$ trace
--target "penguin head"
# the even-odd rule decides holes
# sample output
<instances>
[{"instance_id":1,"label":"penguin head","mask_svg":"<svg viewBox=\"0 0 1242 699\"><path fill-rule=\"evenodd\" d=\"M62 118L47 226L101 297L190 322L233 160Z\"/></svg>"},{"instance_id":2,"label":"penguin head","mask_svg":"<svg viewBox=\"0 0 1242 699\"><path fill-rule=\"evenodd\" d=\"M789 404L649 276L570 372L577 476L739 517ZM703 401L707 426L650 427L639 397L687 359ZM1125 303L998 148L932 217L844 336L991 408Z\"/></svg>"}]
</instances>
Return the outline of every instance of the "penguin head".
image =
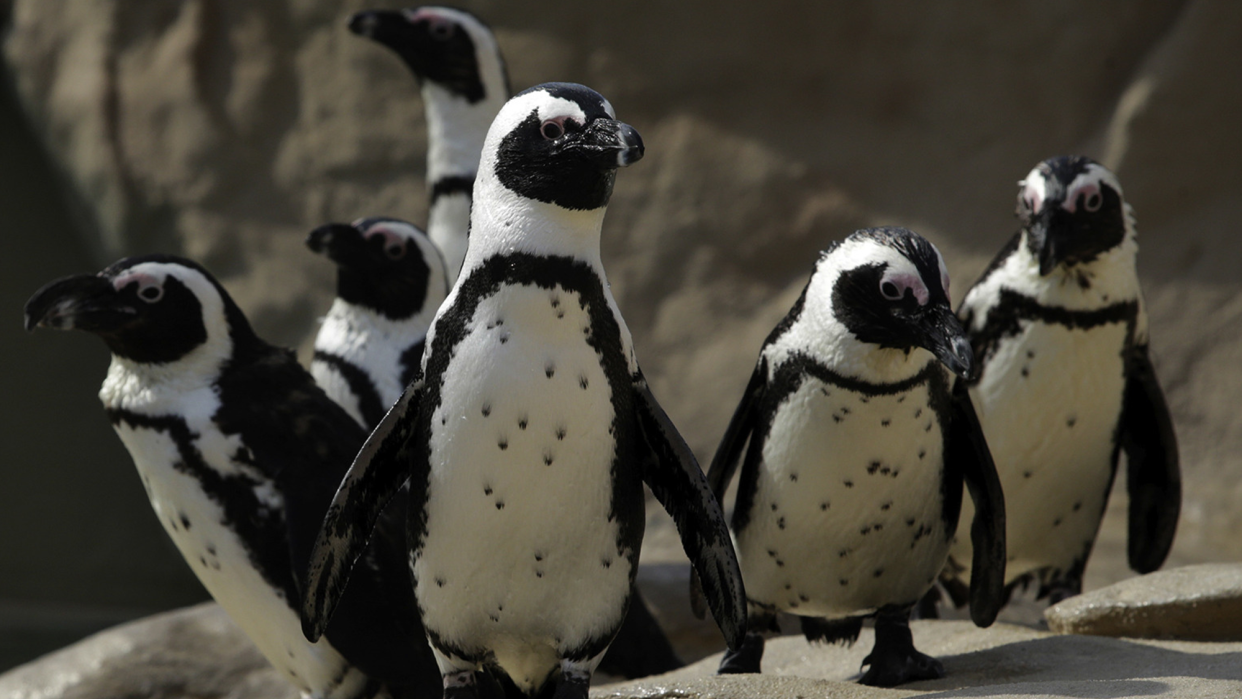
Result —
<instances>
[{"instance_id":1,"label":"penguin head","mask_svg":"<svg viewBox=\"0 0 1242 699\"><path fill-rule=\"evenodd\" d=\"M570 83L547 83L526 90L508 101L494 120L486 138L476 191L476 200L494 184L519 198L541 202L572 211L603 210L609 201L617 169L639 161L644 151L642 139L633 127L615 120L615 112L607 100L590 88Z\"/></svg>"},{"instance_id":2,"label":"penguin head","mask_svg":"<svg viewBox=\"0 0 1242 699\"><path fill-rule=\"evenodd\" d=\"M1095 161L1082 156L1063 156L1049 159L1036 166L1019 185L1020 189L1016 212L1022 226L1026 245L1031 255L1039 261L1040 276L1046 276L1061 265L1068 268L1094 261L1098 256L1120 245L1127 235L1127 212L1120 184L1113 173Z\"/></svg>"},{"instance_id":3,"label":"penguin head","mask_svg":"<svg viewBox=\"0 0 1242 699\"><path fill-rule=\"evenodd\" d=\"M332 223L321 226L310 233L306 241L307 246L316 253L323 254L336 263L338 271L337 297L351 304L364 307L395 321L407 319L419 313L429 301L437 305L447 292L447 274L441 253L421 229L410 223L398 219L375 217L358 219L351 224Z\"/></svg>"},{"instance_id":4,"label":"penguin head","mask_svg":"<svg viewBox=\"0 0 1242 699\"><path fill-rule=\"evenodd\" d=\"M923 237L904 228L883 227L857 231L821 257L807 293L806 304L830 310L831 318L828 322L844 326L853 341L866 350L883 349L899 350L907 355L916 348L928 350L958 376L969 376L974 368L973 353L964 331L950 305L948 272L939 251Z\"/></svg>"},{"instance_id":5,"label":"penguin head","mask_svg":"<svg viewBox=\"0 0 1242 699\"><path fill-rule=\"evenodd\" d=\"M470 13L454 8L428 6L399 10L376 10L359 12L349 19L349 31L383 44L398 54L419 80L437 84L472 104L482 101L490 90L508 92L505 68L494 35L486 24Z\"/></svg>"},{"instance_id":6,"label":"penguin head","mask_svg":"<svg viewBox=\"0 0 1242 699\"><path fill-rule=\"evenodd\" d=\"M53 281L36 292L25 304L25 329L40 327L67 330L82 330L100 336L115 356L140 364L165 365L195 357L215 367L236 356L236 352L261 345L242 312L210 273L192 261L168 255L148 255L122 259L97 274L72 276Z\"/></svg>"}]
</instances>

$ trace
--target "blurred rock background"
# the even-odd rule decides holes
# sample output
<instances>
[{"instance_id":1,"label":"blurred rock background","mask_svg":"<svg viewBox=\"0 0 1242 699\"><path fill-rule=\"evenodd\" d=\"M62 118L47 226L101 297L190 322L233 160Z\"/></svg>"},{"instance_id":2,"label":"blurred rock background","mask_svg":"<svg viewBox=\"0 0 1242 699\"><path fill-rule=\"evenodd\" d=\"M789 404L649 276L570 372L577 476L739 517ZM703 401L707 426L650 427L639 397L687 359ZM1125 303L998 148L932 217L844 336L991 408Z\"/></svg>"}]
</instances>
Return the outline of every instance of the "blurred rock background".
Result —
<instances>
[{"instance_id":1,"label":"blurred rock background","mask_svg":"<svg viewBox=\"0 0 1242 699\"><path fill-rule=\"evenodd\" d=\"M1182 447L1186 504L1170 564L1242 559L1242 416L1242 239L1242 131L1242 5L1225 0L1028 0L1010 3L755 3L723 2L503 3L463 2L496 28L515 90L552 79L582 82L601 91L645 138L647 157L620 175L604 233L604 263L653 388L700 458L709 459L766 335L801 290L818 249L862 226L900 223L927 235L946 254L957 300L1014 230L1015 182L1044 157L1070 153L1090 154L1116 170L1139 217L1142 276L1151 315L1153 354L1171 404ZM267 339L305 350L333 291L330 266L303 248L304 234L322 222L381 213L425 222L423 105L408 72L389 51L346 32L345 19L355 10L401 3L354 0L183 0L0 0L5 82L0 91L0 229L4 229L0 299L4 393L0 479L0 670L119 620L195 601L204 594L155 523L133 469L95 399L108 357L93 338L20 331L20 307L35 288L57 276L96 269L125 254L163 250L193 257L215 271ZM1088 575L1089 588L1124 577L1124 490L1117 492ZM654 511L645 562L675 562L681 553Z\"/></svg>"}]
</instances>

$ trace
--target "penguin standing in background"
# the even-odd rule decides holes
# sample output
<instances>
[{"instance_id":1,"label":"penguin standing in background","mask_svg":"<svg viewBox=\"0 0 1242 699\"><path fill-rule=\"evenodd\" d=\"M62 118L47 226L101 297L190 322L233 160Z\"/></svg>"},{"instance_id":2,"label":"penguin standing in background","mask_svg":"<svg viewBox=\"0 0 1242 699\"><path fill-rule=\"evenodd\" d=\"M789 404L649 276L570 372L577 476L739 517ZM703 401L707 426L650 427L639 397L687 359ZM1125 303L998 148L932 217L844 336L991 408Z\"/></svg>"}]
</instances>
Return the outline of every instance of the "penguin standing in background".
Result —
<instances>
[{"instance_id":1,"label":"penguin standing in background","mask_svg":"<svg viewBox=\"0 0 1242 699\"><path fill-rule=\"evenodd\" d=\"M349 22L350 30L390 48L402 58L420 84L429 132L427 178L431 196L428 235L443 255L449 285L456 279L466 253L473 185L488 128L510 94L509 81L495 36L487 25L469 12L453 8L429 6L399 10L375 10L356 13ZM410 375L402 371L395 392L379 388L381 410L354 408L355 400L375 404L350 386L364 383L361 376L351 380L335 375L347 368L323 366L332 354L359 366L376 381L393 387L393 381L377 378L383 372L374 359L361 357L364 349L344 337L338 328L349 319L337 315L339 297L316 340L316 362L311 369L326 391L354 414L367 413L364 424L371 429L408 383ZM674 670L684 665L636 588L628 615L599 670L633 679ZM408 343L399 348L378 348L372 351L387 354L410 347L411 353L402 357L403 370L422 358ZM402 325L411 332L426 332L422 309L416 318ZM340 311L356 318L350 309L340 306ZM427 309L434 312L436 306L427 301ZM372 342L379 336L370 332Z\"/></svg>"},{"instance_id":2,"label":"penguin standing in background","mask_svg":"<svg viewBox=\"0 0 1242 699\"><path fill-rule=\"evenodd\" d=\"M1171 418L1149 357L1147 320L1136 269L1137 239L1132 213L1115 174L1086 157L1057 157L1037 165L1020 184L1017 212L1022 227L966 295L959 312L978 360L977 372L968 383L1006 494L1008 519L1008 585L1031 579L1039 582L1039 596L1056 601L1081 592L1083 573L1105 511L1120 451L1126 452L1129 505L1128 560L1132 569L1144 574L1159 568L1171 547L1180 510L1181 494L1178 452ZM970 542L959 540L946 573L951 592L972 574Z\"/></svg>"},{"instance_id":3,"label":"penguin standing in background","mask_svg":"<svg viewBox=\"0 0 1242 699\"><path fill-rule=\"evenodd\" d=\"M279 672L307 696L319 699L420 696L439 690L439 676L409 594L401 520L385 516L355 571L355 579L323 641L308 643L301 632L298 611L302 598L299 579L325 511L366 434L352 418L320 390L290 352L269 345L255 335L241 310L208 272L193 262L171 256L153 255L125 259L96 274L67 277L42 287L26 304L25 328L78 329L100 336L113 354L100 396L109 418L133 459L158 519L203 585Z\"/></svg>"},{"instance_id":4,"label":"penguin standing in background","mask_svg":"<svg viewBox=\"0 0 1242 699\"><path fill-rule=\"evenodd\" d=\"M337 266L337 296L316 337L311 373L324 391L368 431L374 428L419 370L427 328L449 289L445 266L440 252L421 230L408 222L390 218L365 218L350 224L331 223L313 230L306 241L309 248L330 258Z\"/></svg>"},{"instance_id":5,"label":"penguin standing in background","mask_svg":"<svg viewBox=\"0 0 1242 699\"><path fill-rule=\"evenodd\" d=\"M469 12L451 8L430 6L399 10L375 10L356 13L349 22L351 32L374 40L396 52L414 74L420 85L428 130L427 180L431 198L427 233L443 253L450 282L454 281L465 257L470 218L471 195L485 137L497 113L509 97L510 91L505 65L494 36L489 27Z\"/></svg>"},{"instance_id":6,"label":"penguin standing in background","mask_svg":"<svg viewBox=\"0 0 1242 699\"><path fill-rule=\"evenodd\" d=\"M720 499L741 462L732 528L750 605L752 631L774 629L777 611L797 615L808 641L853 643L865 617L875 616L875 646L864 662L863 684L887 686L944 676L942 663L915 650L907 621L912 607L932 586L945 561L956 529L964 481L978 508L971 530L979 573L971 588L971 615L978 626L990 626L1002 603L1005 504L988 448L964 390L954 391L951 374L968 375L972 366L972 353L948 300L948 275L938 251L921 236L900 227L860 230L824 253L796 305L765 341L756 368L712 462L707 479ZM751 632L742 651L725 653L720 672L759 672L764 638Z\"/></svg>"},{"instance_id":7,"label":"penguin standing in background","mask_svg":"<svg viewBox=\"0 0 1242 699\"><path fill-rule=\"evenodd\" d=\"M431 325L422 371L367 441L333 502L313 552L303 616L308 638L318 638L384 503L409 479L410 562L419 609L442 674L445 697L475 697L475 670L484 666L505 674L527 696L554 690L557 697L586 697L591 675L620 626L631 597L645 522L644 481L672 516L730 647L739 647L745 631L745 595L722 513L689 449L650 392L636 361L630 336L607 284L599 254L601 226L617 169L642 157L642 142L634 128L615 120L612 106L597 93L579 85L551 82L520 93L502 109L488 135L474 192L471 241L462 274Z\"/></svg>"}]
</instances>

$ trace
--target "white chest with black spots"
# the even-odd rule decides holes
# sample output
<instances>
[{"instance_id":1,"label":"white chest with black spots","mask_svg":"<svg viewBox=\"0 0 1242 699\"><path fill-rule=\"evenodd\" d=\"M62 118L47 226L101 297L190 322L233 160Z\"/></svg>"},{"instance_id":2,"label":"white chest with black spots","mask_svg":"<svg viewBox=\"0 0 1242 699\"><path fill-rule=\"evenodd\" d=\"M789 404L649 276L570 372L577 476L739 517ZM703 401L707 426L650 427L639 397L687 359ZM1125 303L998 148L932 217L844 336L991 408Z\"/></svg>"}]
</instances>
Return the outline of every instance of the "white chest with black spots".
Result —
<instances>
[{"instance_id":1,"label":"white chest with black spots","mask_svg":"<svg viewBox=\"0 0 1242 699\"><path fill-rule=\"evenodd\" d=\"M630 563L618 546L618 524L611 516L614 412L611 391L596 350L587 343L591 332L588 313L575 293L524 285L506 285L480 302L443 376L441 403L431 417L430 472L424 543L412 562L425 626L448 643L471 652L486 647L519 685L538 684L563 653L616 627L630 588Z\"/></svg>"},{"instance_id":2,"label":"white chest with black spots","mask_svg":"<svg viewBox=\"0 0 1242 699\"><path fill-rule=\"evenodd\" d=\"M971 394L990 447L1006 497L1007 537L1007 581L1040 568L1067 569L1087 552L1095 538L1103 512L1112 476L1113 440L1121 409L1124 386L1123 350L1130 329L1123 321L1079 330L1060 325L1023 320L1018 335L1002 339ZM970 541L963 535L955 545L953 555L956 562L970 566ZM969 522L974 510L968 501L963 505L962 522Z\"/></svg>"},{"instance_id":3,"label":"white chest with black spots","mask_svg":"<svg viewBox=\"0 0 1242 699\"><path fill-rule=\"evenodd\" d=\"M123 421L116 424L117 433L131 454L156 515L202 584L266 657L291 682L311 697L353 697L364 687L367 678L354 668L324 639L314 644L305 641L298 616L283 593L275 588L254 568L247 548L232 529L225 526L226 514L221 505L204 491L201 481L187 470L183 454L168 430L132 426ZM200 452L205 467L228 477L244 473L261 479L253 469L230 458L242 448L239 439L222 435L204 415L215 411L193 411L186 423L193 436L191 445ZM255 497L265 506L280 510L284 500L268 481L254 488ZM215 397L206 389L198 402L204 406Z\"/></svg>"},{"instance_id":4,"label":"white chest with black spots","mask_svg":"<svg viewBox=\"0 0 1242 699\"><path fill-rule=\"evenodd\" d=\"M837 618L868 613L886 604L918 601L943 565L948 551L941 497L943 434L936 414L929 405L928 384L917 385L902 394L867 396L809 377L779 407L764 444L749 524L735 537L748 596L757 603L799 615Z\"/></svg>"}]
</instances>

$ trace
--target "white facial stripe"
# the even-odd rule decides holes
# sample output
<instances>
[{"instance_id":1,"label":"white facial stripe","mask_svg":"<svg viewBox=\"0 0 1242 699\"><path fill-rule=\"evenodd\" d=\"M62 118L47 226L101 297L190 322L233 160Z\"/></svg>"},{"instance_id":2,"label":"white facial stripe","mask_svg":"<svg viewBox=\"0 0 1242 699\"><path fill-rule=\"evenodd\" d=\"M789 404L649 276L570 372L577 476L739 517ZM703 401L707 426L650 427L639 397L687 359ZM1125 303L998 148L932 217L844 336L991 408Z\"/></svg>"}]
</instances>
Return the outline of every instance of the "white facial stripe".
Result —
<instances>
[{"instance_id":1,"label":"white facial stripe","mask_svg":"<svg viewBox=\"0 0 1242 699\"><path fill-rule=\"evenodd\" d=\"M586 125L586 114L577 103L566 99L553 97L544 92L535 94L543 94L544 98L538 108L538 115L541 121L556 121L563 124L565 119L573 119L580 125Z\"/></svg>"},{"instance_id":2,"label":"white facial stripe","mask_svg":"<svg viewBox=\"0 0 1242 699\"><path fill-rule=\"evenodd\" d=\"M162 289L165 278L164 274L157 275L141 271L136 271L136 268L131 268L114 279L112 283L115 290L120 291L131 284L135 283L139 283L139 294L146 288L154 286ZM141 264L139 267L146 266Z\"/></svg>"},{"instance_id":3,"label":"white facial stripe","mask_svg":"<svg viewBox=\"0 0 1242 699\"><path fill-rule=\"evenodd\" d=\"M1107 185L1111 187L1121 195L1120 185L1111 172L1100 166L1091 163L1069 186L1062 208L1072 213L1076 211L1080 200L1088 210L1098 209L1101 201L1102 194L1101 185Z\"/></svg>"},{"instance_id":4,"label":"white facial stripe","mask_svg":"<svg viewBox=\"0 0 1242 699\"><path fill-rule=\"evenodd\" d=\"M1036 166L1019 185L1022 189L1022 196L1026 201L1029 208L1032 213L1038 213L1046 198L1046 184L1043 173Z\"/></svg>"},{"instance_id":5,"label":"white facial stripe","mask_svg":"<svg viewBox=\"0 0 1242 699\"><path fill-rule=\"evenodd\" d=\"M950 279L946 264L945 263L942 256L933 244L933 248L936 252L941 278L942 287L946 297L949 297L950 293Z\"/></svg>"}]
</instances>

